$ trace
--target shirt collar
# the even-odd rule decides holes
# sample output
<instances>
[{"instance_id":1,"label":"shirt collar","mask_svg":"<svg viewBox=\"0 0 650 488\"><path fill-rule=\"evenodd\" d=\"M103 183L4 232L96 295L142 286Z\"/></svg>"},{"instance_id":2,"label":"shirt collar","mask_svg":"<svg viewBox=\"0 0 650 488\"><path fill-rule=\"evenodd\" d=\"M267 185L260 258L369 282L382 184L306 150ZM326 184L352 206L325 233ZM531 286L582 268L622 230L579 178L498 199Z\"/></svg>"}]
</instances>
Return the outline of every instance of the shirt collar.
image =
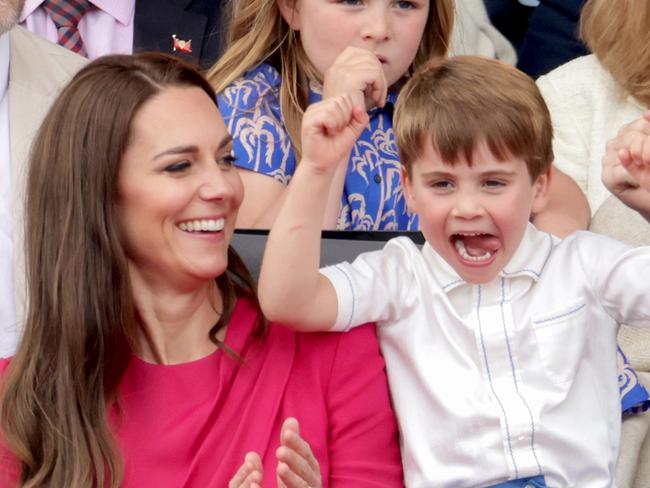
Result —
<instances>
[{"instance_id":1,"label":"shirt collar","mask_svg":"<svg viewBox=\"0 0 650 488\"><path fill-rule=\"evenodd\" d=\"M124 25L128 25L133 15L133 11L135 7L135 0L89 0L94 6L113 17L119 22ZM20 22L22 22L38 8L43 2L43 0L26 0L25 4L20 17Z\"/></svg>"},{"instance_id":2,"label":"shirt collar","mask_svg":"<svg viewBox=\"0 0 650 488\"><path fill-rule=\"evenodd\" d=\"M9 32L0 35L0 100L2 100L8 91L10 55L10 45Z\"/></svg>"},{"instance_id":3,"label":"shirt collar","mask_svg":"<svg viewBox=\"0 0 650 488\"><path fill-rule=\"evenodd\" d=\"M534 281L538 281L551 254L559 239L545 232L537 230L530 222L525 231L518 249L505 267L499 272L499 276L507 279L521 276L530 278ZM433 275L446 293L462 285L468 285L456 272L452 267L433 250L429 244L425 243L422 251L425 259L431 268Z\"/></svg>"}]
</instances>

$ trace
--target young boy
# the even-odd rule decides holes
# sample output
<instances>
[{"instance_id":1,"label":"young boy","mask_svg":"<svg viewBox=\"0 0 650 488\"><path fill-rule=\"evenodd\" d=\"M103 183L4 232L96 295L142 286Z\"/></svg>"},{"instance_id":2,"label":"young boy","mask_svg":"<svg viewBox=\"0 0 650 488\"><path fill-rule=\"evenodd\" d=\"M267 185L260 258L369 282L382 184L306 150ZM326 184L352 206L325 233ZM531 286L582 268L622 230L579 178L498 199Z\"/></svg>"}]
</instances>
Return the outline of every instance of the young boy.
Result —
<instances>
[{"instance_id":1,"label":"young boy","mask_svg":"<svg viewBox=\"0 0 650 488\"><path fill-rule=\"evenodd\" d=\"M410 209L419 214L421 229L427 242L421 250L404 236L390 241L382 251L363 254L355 260L318 271L320 226L335 165L349 149L366 121L360 93L350 94L309 108L302 123L303 159L291 183L289 194L269 236L260 279L261 306L269 318L302 330L343 330L370 321L376 321L402 437L402 455L407 487L545 486L613 487L619 444L621 416L617 379L616 334L619 322L650 326L650 296L644 283L650 272L650 248L633 249L605 237L581 231L561 241L532 227L528 218L545 205L552 159L550 115L533 81L512 67L487 59L464 57L434 61L414 75L401 92L395 115L396 138L401 152L403 186Z\"/></svg>"}]
</instances>

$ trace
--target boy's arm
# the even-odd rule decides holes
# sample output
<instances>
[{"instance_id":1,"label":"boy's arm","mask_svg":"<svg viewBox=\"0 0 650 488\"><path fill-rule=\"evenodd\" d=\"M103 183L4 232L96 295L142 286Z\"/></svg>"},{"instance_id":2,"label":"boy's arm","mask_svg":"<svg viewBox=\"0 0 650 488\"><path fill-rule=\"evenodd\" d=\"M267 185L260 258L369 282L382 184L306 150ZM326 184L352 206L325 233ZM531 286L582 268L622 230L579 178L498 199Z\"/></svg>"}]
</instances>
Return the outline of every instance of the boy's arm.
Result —
<instances>
[{"instance_id":1,"label":"boy's arm","mask_svg":"<svg viewBox=\"0 0 650 488\"><path fill-rule=\"evenodd\" d=\"M261 269L259 284L259 296L263 312L271 320L283 323L296 329L309 331L330 329L334 325L337 314L337 298L333 287L327 279L319 273L321 228L332 183L338 166L351 149L368 121L368 116L364 109L363 93L359 92L334 97L310 106L303 117L302 130L303 157L287 190L286 197L271 230L267 243Z\"/></svg>"},{"instance_id":2,"label":"boy's arm","mask_svg":"<svg viewBox=\"0 0 650 488\"><path fill-rule=\"evenodd\" d=\"M551 176L548 199L548 203L544 209L533 216L532 222L540 229L551 233L562 238L575 231L587 229L590 223L591 213L586 198L580 188L570 177L553 167Z\"/></svg>"}]
</instances>

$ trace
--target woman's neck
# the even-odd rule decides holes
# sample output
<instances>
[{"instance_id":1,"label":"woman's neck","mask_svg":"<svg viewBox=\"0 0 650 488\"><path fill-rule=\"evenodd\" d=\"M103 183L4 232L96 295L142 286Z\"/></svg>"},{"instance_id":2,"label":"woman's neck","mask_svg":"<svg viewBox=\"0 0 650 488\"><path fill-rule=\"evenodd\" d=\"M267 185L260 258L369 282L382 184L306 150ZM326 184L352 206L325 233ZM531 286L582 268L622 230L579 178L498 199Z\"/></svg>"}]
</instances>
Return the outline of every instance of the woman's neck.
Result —
<instances>
[{"instance_id":1,"label":"woman's neck","mask_svg":"<svg viewBox=\"0 0 650 488\"><path fill-rule=\"evenodd\" d=\"M194 289L181 291L169 287L153 286L135 273L131 273L135 304L140 317L141 325L137 339L138 355L147 362L166 364L177 364L192 361L206 356L215 351L216 346L209 338L209 331L217 322L222 312L222 298L215 281L209 281ZM225 336L225 327L216 335L221 341Z\"/></svg>"}]
</instances>

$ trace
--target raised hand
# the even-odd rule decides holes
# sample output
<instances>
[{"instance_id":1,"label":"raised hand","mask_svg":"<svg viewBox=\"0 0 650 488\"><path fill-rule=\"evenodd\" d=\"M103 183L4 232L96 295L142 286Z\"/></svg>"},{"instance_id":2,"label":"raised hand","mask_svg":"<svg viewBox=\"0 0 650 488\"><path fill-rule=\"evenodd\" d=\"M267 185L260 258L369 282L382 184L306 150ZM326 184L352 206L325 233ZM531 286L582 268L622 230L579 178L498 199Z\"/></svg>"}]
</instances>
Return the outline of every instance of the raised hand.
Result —
<instances>
[{"instance_id":1,"label":"raised hand","mask_svg":"<svg viewBox=\"0 0 650 488\"><path fill-rule=\"evenodd\" d=\"M324 75L323 90L323 100L347 93L352 93L354 102L360 104L362 100L367 111L374 106L383 107L387 96L387 83L381 63L377 56L368 50L356 47L348 47L339 55Z\"/></svg>"},{"instance_id":2,"label":"raised hand","mask_svg":"<svg viewBox=\"0 0 650 488\"><path fill-rule=\"evenodd\" d=\"M321 488L322 482L320 471L319 464L313 454L309 445L300 435L298 421L294 418L287 418L283 424L280 436L281 446L276 450L276 455L278 459L277 476L277 484L278 488Z\"/></svg>"},{"instance_id":3,"label":"raised hand","mask_svg":"<svg viewBox=\"0 0 650 488\"><path fill-rule=\"evenodd\" d=\"M650 171L648 167L650 163L650 111L646 111L643 117L623 126L615 137L608 142L602 162L602 180L606 187L625 204L645 215L650 211L650 180Z\"/></svg>"},{"instance_id":4,"label":"raised hand","mask_svg":"<svg viewBox=\"0 0 650 488\"><path fill-rule=\"evenodd\" d=\"M263 466L260 456L254 452L249 452L246 455L243 463L229 483L228 488L261 488L263 477Z\"/></svg>"},{"instance_id":5,"label":"raised hand","mask_svg":"<svg viewBox=\"0 0 650 488\"><path fill-rule=\"evenodd\" d=\"M359 136L368 122L368 115L359 103L355 103L351 94L347 93L310 105L302 118L301 138L303 149L303 155L300 165L306 165L318 173L324 173L333 172L341 161L347 161L351 150Z\"/></svg>"}]
</instances>

